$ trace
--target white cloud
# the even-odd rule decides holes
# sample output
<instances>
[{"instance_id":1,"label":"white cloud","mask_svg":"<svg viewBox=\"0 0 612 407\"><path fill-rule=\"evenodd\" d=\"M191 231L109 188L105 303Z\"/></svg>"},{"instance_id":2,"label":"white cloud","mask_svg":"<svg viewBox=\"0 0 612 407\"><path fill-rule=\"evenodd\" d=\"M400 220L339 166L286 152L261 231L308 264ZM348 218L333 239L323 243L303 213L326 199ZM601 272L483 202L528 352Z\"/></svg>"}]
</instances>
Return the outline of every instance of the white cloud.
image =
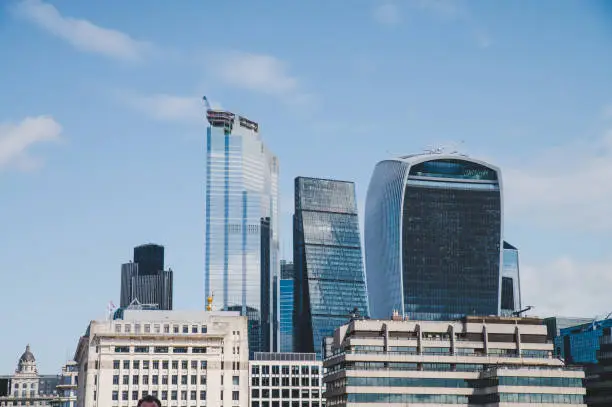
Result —
<instances>
[{"instance_id":1,"label":"white cloud","mask_svg":"<svg viewBox=\"0 0 612 407\"><path fill-rule=\"evenodd\" d=\"M400 12L398 8L395 4L390 3L386 3L378 6L374 9L373 16L376 21L381 24L391 26L398 25L401 21L401 17Z\"/></svg>"},{"instance_id":2,"label":"white cloud","mask_svg":"<svg viewBox=\"0 0 612 407\"><path fill-rule=\"evenodd\" d=\"M290 74L286 63L273 56L235 51L211 58L212 72L225 83L231 86L278 97L287 102L301 107L314 104L314 95L304 92L297 77Z\"/></svg>"},{"instance_id":3,"label":"white cloud","mask_svg":"<svg viewBox=\"0 0 612 407\"><path fill-rule=\"evenodd\" d=\"M100 27L87 20L68 17L63 16L55 7L40 0L23 0L16 4L14 11L16 15L32 22L66 41L79 50L88 52L101 54L105 56L122 60L135 61L142 59L152 48L150 44L133 39L128 35L116 30Z\"/></svg>"},{"instance_id":4,"label":"white cloud","mask_svg":"<svg viewBox=\"0 0 612 407\"><path fill-rule=\"evenodd\" d=\"M612 130L605 137L593 142L581 141L540 153L514 166L505 166L504 174L506 213L514 219L522 219L530 222L543 224L557 228L571 228L587 230L612 230L612 158Z\"/></svg>"},{"instance_id":5,"label":"white cloud","mask_svg":"<svg viewBox=\"0 0 612 407\"><path fill-rule=\"evenodd\" d=\"M523 305L532 305L536 307L530 314L543 317L552 316L593 317L597 315L601 316L611 311L609 299L609 287L612 283L612 258L593 262L578 262L569 257L562 257L553 261L540 264L525 264L521 266L521 277L522 299Z\"/></svg>"},{"instance_id":6,"label":"white cloud","mask_svg":"<svg viewBox=\"0 0 612 407\"><path fill-rule=\"evenodd\" d=\"M29 155L28 150L34 145L43 142L58 140L62 131L62 127L51 116L40 116L36 117L29 117L16 124L4 123L0 125L0 169L12 166L24 170L31 169L37 166L39 163L36 159Z\"/></svg>"},{"instance_id":7,"label":"white cloud","mask_svg":"<svg viewBox=\"0 0 612 407\"><path fill-rule=\"evenodd\" d=\"M205 106L201 97L192 96L179 96L167 94L161 94L142 95L131 93L121 92L118 96L123 102L155 119L164 121L187 122L201 122L205 120ZM211 102L211 107L218 109L222 107L217 102Z\"/></svg>"}]
</instances>

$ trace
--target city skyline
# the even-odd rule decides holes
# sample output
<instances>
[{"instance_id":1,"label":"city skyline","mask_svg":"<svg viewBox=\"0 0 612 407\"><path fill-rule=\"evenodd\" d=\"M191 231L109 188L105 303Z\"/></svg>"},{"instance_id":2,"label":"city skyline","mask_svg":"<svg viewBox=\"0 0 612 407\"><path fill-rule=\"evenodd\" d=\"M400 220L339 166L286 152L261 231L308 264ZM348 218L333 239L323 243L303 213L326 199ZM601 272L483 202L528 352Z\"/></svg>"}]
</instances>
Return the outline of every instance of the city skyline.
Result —
<instances>
[{"instance_id":1,"label":"city skyline","mask_svg":"<svg viewBox=\"0 0 612 407\"><path fill-rule=\"evenodd\" d=\"M4 1L0 8L3 32L0 43L6 55L0 102L0 181L2 192L0 223L8 232L0 236L0 268L12 289L0 298L0 306L7 311L3 323L12 328L11 336L1 338L0 371L10 372L25 343L33 344L42 373L58 372L91 318L104 314L108 300L118 301L118 265L131 254L131 248L144 241L162 241L169 249L166 262L181 273L175 277L175 309L204 309L204 239L205 121L201 95L209 95L212 103L257 120L267 143L281 161L281 227L280 258L291 260L292 180L297 175L351 180L356 183L358 208L363 212L367 185L376 162L395 155L414 153L430 145L465 140L459 149L503 168L506 194L505 238L520 250L523 303L537 306L530 315L596 316L609 312L604 292L612 260L605 245L612 237L609 217L612 111L609 44L610 6L598 0L584 5L546 1L525 5L527 12L516 5L481 2L355 2L353 7L327 3L288 5L280 2L253 27L254 5L208 7L195 2L180 10L161 4L145 7L139 2L104 8L77 1ZM222 23L230 18L237 29L228 30Z\"/></svg>"}]
</instances>

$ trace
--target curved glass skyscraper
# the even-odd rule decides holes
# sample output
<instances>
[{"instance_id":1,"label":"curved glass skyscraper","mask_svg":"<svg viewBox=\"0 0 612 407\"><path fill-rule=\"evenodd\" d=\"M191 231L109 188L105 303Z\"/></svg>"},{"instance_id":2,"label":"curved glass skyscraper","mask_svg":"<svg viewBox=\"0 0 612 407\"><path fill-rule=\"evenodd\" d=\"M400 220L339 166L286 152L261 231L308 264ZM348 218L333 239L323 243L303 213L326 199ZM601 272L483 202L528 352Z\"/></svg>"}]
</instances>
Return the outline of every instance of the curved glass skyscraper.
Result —
<instances>
[{"instance_id":1,"label":"curved glass skyscraper","mask_svg":"<svg viewBox=\"0 0 612 407\"><path fill-rule=\"evenodd\" d=\"M411 319L430 320L447 320L469 315L498 315L500 311L500 270L502 255L502 194L500 170L490 164L461 155L433 153L407 156L378 163L372 176L367 195L365 218L365 253L371 316L375 318L389 318L395 309Z\"/></svg>"},{"instance_id":2,"label":"curved glass skyscraper","mask_svg":"<svg viewBox=\"0 0 612 407\"><path fill-rule=\"evenodd\" d=\"M209 124L207 131L206 225L205 262L205 296L213 295L213 309L222 310L236 310L249 317L249 348L251 352L264 351L273 351L278 325L274 320L277 316L274 298L277 289L274 285L279 273L278 198L278 160L266 147L261 139L257 123L231 112L209 109L206 114Z\"/></svg>"}]
</instances>

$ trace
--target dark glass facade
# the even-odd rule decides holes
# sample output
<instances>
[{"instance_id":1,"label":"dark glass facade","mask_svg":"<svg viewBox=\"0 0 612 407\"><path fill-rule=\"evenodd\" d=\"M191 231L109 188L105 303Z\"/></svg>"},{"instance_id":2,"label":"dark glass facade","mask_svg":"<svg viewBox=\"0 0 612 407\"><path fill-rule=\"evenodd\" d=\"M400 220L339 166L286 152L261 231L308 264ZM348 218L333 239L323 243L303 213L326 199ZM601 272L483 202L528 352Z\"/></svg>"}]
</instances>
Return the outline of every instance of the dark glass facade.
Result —
<instances>
[{"instance_id":1,"label":"dark glass facade","mask_svg":"<svg viewBox=\"0 0 612 407\"><path fill-rule=\"evenodd\" d=\"M382 162L378 164L370 183L367 200L365 230L369 294L374 318L388 318L395 309L412 319L423 320L451 320L467 315L498 315L500 311L502 206L499 170L482 162L462 157L427 154Z\"/></svg>"},{"instance_id":2,"label":"dark glass facade","mask_svg":"<svg viewBox=\"0 0 612 407\"><path fill-rule=\"evenodd\" d=\"M294 272L293 263L289 262L281 261L280 297L280 352L293 352L293 335L294 289Z\"/></svg>"},{"instance_id":3,"label":"dark glass facade","mask_svg":"<svg viewBox=\"0 0 612 407\"><path fill-rule=\"evenodd\" d=\"M153 244L145 244L134 248L134 262L139 264L139 271L141 275L149 275L154 274L161 270L164 270L164 246Z\"/></svg>"},{"instance_id":4,"label":"dark glass facade","mask_svg":"<svg viewBox=\"0 0 612 407\"><path fill-rule=\"evenodd\" d=\"M501 315L511 316L514 312L520 311L522 307L521 302L520 277L519 268L519 260L518 249L504 240L503 245L503 261L501 271L502 280L501 283Z\"/></svg>"},{"instance_id":5,"label":"dark glass facade","mask_svg":"<svg viewBox=\"0 0 612 407\"><path fill-rule=\"evenodd\" d=\"M341 181L298 177L295 181L295 204L294 227L295 306L294 315L295 326L294 343L296 352L315 352L320 356L323 338L332 334L337 327L347 322L350 313L356 307L362 315L369 316L354 183Z\"/></svg>"}]
</instances>

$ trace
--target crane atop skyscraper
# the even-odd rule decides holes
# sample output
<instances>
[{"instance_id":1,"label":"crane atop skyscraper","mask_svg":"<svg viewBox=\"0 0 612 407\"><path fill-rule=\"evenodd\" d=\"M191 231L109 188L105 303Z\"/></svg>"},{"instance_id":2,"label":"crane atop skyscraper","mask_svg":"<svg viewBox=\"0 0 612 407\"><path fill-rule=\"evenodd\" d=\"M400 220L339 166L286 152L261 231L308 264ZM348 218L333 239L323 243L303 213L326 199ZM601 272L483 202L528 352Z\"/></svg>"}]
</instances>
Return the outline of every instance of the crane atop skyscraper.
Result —
<instances>
[{"instance_id":1,"label":"crane atop skyscraper","mask_svg":"<svg viewBox=\"0 0 612 407\"><path fill-rule=\"evenodd\" d=\"M203 100L205 105L206 111L211 110L211 106L206 96L203 96Z\"/></svg>"}]
</instances>

